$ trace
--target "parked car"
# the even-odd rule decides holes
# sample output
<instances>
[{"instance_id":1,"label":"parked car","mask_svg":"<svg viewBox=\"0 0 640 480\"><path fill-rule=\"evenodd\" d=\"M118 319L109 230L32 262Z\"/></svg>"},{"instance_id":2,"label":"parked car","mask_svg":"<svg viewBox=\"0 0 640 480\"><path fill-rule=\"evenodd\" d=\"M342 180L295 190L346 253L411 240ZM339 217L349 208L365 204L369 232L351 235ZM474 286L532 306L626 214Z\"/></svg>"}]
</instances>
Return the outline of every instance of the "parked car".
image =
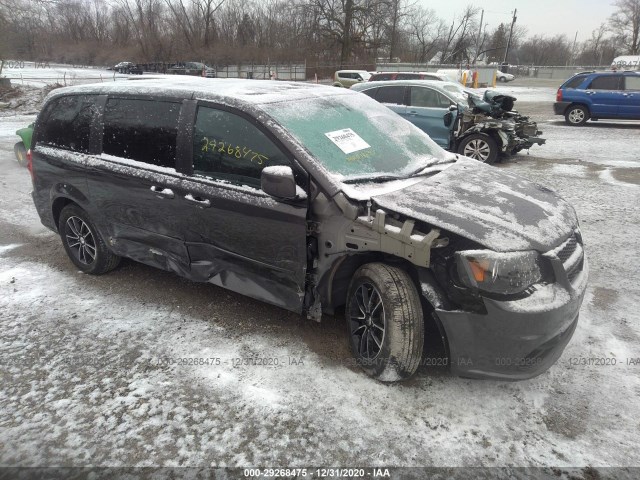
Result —
<instances>
[{"instance_id":1,"label":"parked car","mask_svg":"<svg viewBox=\"0 0 640 480\"><path fill-rule=\"evenodd\" d=\"M496 79L498 82L505 83L512 81L516 78L515 77L514 75L509 73L505 73L499 70L497 70L496 75Z\"/></svg>"},{"instance_id":2,"label":"parked car","mask_svg":"<svg viewBox=\"0 0 640 480\"><path fill-rule=\"evenodd\" d=\"M23 128L16 131L16 135L20 137L21 141L17 142L14 146L14 153L18 162L22 166L26 166L27 162L27 151L31 148L31 144L33 129L34 124L33 123L28 126Z\"/></svg>"},{"instance_id":3,"label":"parked car","mask_svg":"<svg viewBox=\"0 0 640 480\"><path fill-rule=\"evenodd\" d=\"M117 72L123 74L142 74L143 70L141 66L137 64L130 62L121 62L116 65L112 68Z\"/></svg>"},{"instance_id":4,"label":"parked car","mask_svg":"<svg viewBox=\"0 0 640 480\"><path fill-rule=\"evenodd\" d=\"M608 71L606 72L582 72L575 75L568 80L558 89L554 109L555 115L563 115L567 124L574 126L584 125L589 119L596 121L600 119L623 119L640 120L640 72L626 71L619 72Z\"/></svg>"},{"instance_id":5,"label":"parked car","mask_svg":"<svg viewBox=\"0 0 640 480\"><path fill-rule=\"evenodd\" d=\"M640 71L640 55L627 55L614 58L611 65L611 70L625 70Z\"/></svg>"},{"instance_id":6,"label":"parked car","mask_svg":"<svg viewBox=\"0 0 640 480\"><path fill-rule=\"evenodd\" d=\"M490 91L486 93L484 99L474 94L470 94L461 86L452 82L413 81L373 82L355 85L351 89L364 93L382 103L424 131L442 148L459 153L479 161L490 163L495 162L501 154L510 155L537 144L542 145L545 141L541 138L535 122L513 110L515 98Z\"/></svg>"},{"instance_id":7,"label":"parked car","mask_svg":"<svg viewBox=\"0 0 640 480\"><path fill-rule=\"evenodd\" d=\"M347 336L356 361L370 375L384 382L410 377L422 362L425 328L432 326L445 344L452 373L469 377L521 380L542 373L557 360L575 330L588 276L576 211L553 191L512 174L442 150L424 132L365 95L345 89L302 83L222 80L184 79L117 82L59 88L49 94L36 121L29 161L35 206L43 224L58 233L74 267L88 274L105 274L124 256L202 282L208 282L316 319L344 310Z\"/></svg>"},{"instance_id":8,"label":"parked car","mask_svg":"<svg viewBox=\"0 0 640 480\"><path fill-rule=\"evenodd\" d=\"M436 73L422 72L379 72L371 75L368 81L381 81L404 80L425 80L444 81L448 81L447 77Z\"/></svg>"},{"instance_id":9,"label":"parked car","mask_svg":"<svg viewBox=\"0 0 640 480\"><path fill-rule=\"evenodd\" d=\"M337 87L341 87L348 88L360 82L364 82L368 81L371 75L369 72L362 70L341 70L335 72L334 77L334 81L333 86Z\"/></svg>"},{"instance_id":10,"label":"parked car","mask_svg":"<svg viewBox=\"0 0 640 480\"><path fill-rule=\"evenodd\" d=\"M216 78L216 73L215 69L203 63L199 62L182 62L174 65L170 67L166 72L170 74L187 75L204 77L211 78Z\"/></svg>"}]
</instances>

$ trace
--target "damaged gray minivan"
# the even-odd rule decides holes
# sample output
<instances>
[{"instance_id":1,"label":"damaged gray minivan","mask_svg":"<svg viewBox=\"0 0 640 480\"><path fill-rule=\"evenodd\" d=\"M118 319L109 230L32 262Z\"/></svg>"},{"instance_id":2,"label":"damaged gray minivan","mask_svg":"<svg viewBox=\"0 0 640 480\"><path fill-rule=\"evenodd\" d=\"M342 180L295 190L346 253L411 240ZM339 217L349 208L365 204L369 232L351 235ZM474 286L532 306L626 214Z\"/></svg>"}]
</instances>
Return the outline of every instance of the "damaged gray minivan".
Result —
<instances>
[{"instance_id":1,"label":"damaged gray minivan","mask_svg":"<svg viewBox=\"0 0 640 480\"><path fill-rule=\"evenodd\" d=\"M195 281L209 282L316 319L344 311L349 342L357 363L370 375L384 382L409 378L422 363L426 326L437 326L453 374L477 378L524 379L542 373L557 360L575 330L587 280L587 264L577 218L573 208L551 190L511 174L440 149L426 134L376 101L352 91L301 83L176 78L65 87L51 93L37 119L28 164L33 180L33 198L43 224L57 232L71 261L85 273L102 274L116 267L121 256L171 271Z\"/></svg>"}]
</instances>

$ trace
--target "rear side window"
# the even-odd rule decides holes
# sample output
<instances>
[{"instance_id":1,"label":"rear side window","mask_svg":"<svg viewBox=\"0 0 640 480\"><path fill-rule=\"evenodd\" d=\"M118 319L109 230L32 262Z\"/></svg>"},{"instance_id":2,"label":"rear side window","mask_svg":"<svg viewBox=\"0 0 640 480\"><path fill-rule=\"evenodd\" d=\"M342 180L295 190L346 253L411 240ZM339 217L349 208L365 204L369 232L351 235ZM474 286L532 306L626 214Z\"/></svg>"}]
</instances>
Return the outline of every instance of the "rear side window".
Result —
<instances>
[{"instance_id":1,"label":"rear side window","mask_svg":"<svg viewBox=\"0 0 640 480\"><path fill-rule=\"evenodd\" d=\"M621 90L621 76L600 76L593 79L589 88L595 90Z\"/></svg>"},{"instance_id":2,"label":"rear side window","mask_svg":"<svg viewBox=\"0 0 640 480\"><path fill-rule=\"evenodd\" d=\"M158 166L175 168L177 129L178 119L181 105L179 103L145 100L110 98L105 106L104 119L103 153L134 160Z\"/></svg>"},{"instance_id":3,"label":"rear side window","mask_svg":"<svg viewBox=\"0 0 640 480\"><path fill-rule=\"evenodd\" d=\"M382 103L395 104L404 104L404 98L405 86L390 86L388 87L381 87L379 88L375 98L378 102Z\"/></svg>"},{"instance_id":4,"label":"rear side window","mask_svg":"<svg viewBox=\"0 0 640 480\"><path fill-rule=\"evenodd\" d=\"M267 136L248 120L236 114L223 110L201 106L198 110L196 122L194 127L193 164L194 174L211 178L229 181L240 185L244 184L259 188L261 173L264 167L279 165L292 165L285 155Z\"/></svg>"},{"instance_id":5,"label":"rear side window","mask_svg":"<svg viewBox=\"0 0 640 480\"><path fill-rule=\"evenodd\" d=\"M419 74L409 73L400 73L396 75L396 80L404 80L419 79L420 75Z\"/></svg>"},{"instance_id":6,"label":"rear side window","mask_svg":"<svg viewBox=\"0 0 640 480\"><path fill-rule=\"evenodd\" d=\"M581 75L583 76L578 76L571 79L566 82L563 88L569 88L574 89L578 88L578 86L582 84L586 77L587 76Z\"/></svg>"},{"instance_id":7,"label":"rear side window","mask_svg":"<svg viewBox=\"0 0 640 480\"><path fill-rule=\"evenodd\" d=\"M390 74L377 74L372 76L371 81L387 81L392 79L394 75Z\"/></svg>"},{"instance_id":8,"label":"rear side window","mask_svg":"<svg viewBox=\"0 0 640 480\"><path fill-rule=\"evenodd\" d=\"M59 98L49 103L43 112L37 135L37 143L53 146L64 149L85 153L89 151L90 134L92 120L98 111L95 105L96 95L74 95Z\"/></svg>"},{"instance_id":9,"label":"rear side window","mask_svg":"<svg viewBox=\"0 0 640 480\"><path fill-rule=\"evenodd\" d=\"M625 90L640 91L640 76L625 76Z\"/></svg>"}]
</instances>

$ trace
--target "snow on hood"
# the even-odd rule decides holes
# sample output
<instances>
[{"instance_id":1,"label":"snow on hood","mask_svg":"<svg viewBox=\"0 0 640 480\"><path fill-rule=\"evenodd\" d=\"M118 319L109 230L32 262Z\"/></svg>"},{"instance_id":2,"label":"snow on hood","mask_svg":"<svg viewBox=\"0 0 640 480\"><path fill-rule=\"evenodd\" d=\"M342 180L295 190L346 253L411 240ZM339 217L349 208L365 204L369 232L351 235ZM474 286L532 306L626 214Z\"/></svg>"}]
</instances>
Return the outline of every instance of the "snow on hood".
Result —
<instances>
[{"instance_id":1,"label":"snow on hood","mask_svg":"<svg viewBox=\"0 0 640 480\"><path fill-rule=\"evenodd\" d=\"M447 230L479 243L495 251L535 250L543 252L555 247L577 227L577 219L574 209L555 192L516 175L506 173L498 169L470 159L461 159L455 164L438 174L402 189L372 197L376 208L382 208Z\"/></svg>"}]
</instances>

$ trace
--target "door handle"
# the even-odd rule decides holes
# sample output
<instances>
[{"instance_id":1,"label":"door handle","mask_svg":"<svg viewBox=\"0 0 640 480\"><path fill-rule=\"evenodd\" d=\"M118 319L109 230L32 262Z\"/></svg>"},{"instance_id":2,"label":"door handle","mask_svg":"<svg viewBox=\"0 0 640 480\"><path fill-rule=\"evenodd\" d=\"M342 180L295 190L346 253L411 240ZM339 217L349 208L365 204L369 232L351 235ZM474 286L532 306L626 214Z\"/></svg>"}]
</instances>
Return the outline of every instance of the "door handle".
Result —
<instances>
[{"instance_id":1,"label":"door handle","mask_svg":"<svg viewBox=\"0 0 640 480\"><path fill-rule=\"evenodd\" d=\"M204 208L208 208L212 205L209 199L203 199L199 197L195 197L191 194L187 194L186 196L185 194L185 199L190 202L194 203L199 206Z\"/></svg>"},{"instance_id":2,"label":"door handle","mask_svg":"<svg viewBox=\"0 0 640 480\"><path fill-rule=\"evenodd\" d=\"M592 91L591 91L586 91L587 96L588 95L592 95L596 93Z\"/></svg>"},{"instance_id":3,"label":"door handle","mask_svg":"<svg viewBox=\"0 0 640 480\"><path fill-rule=\"evenodd\" d=\"M154 193L160 197L167 198L174 198L174 193L171 189L167 188L159 187L154 185L150 187L150 190Z\"/></svg>"},{"instance_id":4,"label":"door handle","mask_svg":"<svg viewBox=\"0 0 640 480\"><path fill-rule=\"evenodd\" d=\"M417 115L417 111L409 111L409 115Z\"/></svg>"}]
</instances>

